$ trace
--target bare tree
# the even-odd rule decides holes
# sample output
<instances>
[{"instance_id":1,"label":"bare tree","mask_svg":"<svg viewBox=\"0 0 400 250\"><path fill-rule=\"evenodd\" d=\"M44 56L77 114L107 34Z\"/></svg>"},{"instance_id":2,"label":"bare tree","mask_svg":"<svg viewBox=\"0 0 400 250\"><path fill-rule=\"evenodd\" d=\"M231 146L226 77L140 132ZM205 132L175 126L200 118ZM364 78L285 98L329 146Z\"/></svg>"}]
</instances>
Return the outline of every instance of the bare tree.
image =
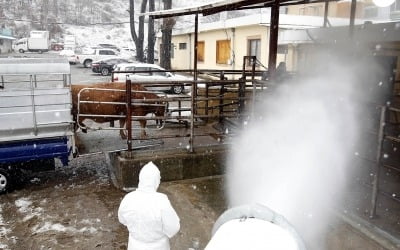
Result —
<instances>
[{"instance_id":1,"label":"bare tree","mask_svg":"<svg viewBox=\"0 0 400 250\"><path fill-rule=\"evenodd\" d=\"M43 30L47 30L48 26L47 28L48 21L47 18L49 13L49 9L48 7L49 1L47 0L43 0L42 3L40 11L40 28Z\"/></svg>"},{"instance_id":2,"label":"bare tree","mask_svg":"<svg viewBox=\"0 0 400 250\"><path fill-rule=\"evenodd\" d=\"M174 18L165 18L164 17L163 22L161 29L162 34L162 38L160 58L160 65L165 68L167 69L171 69L171 47L172 29L176 22ZM171 9L172 5L172 0L163 0L164 5L164 9Z\"/></svg>"},{"instance_id":3,"label":"bare tree","mask_svg":"<svg viewBox=\"0 0 400 250\"><path fill-rule=\"evenodd\" d=\"M139 16L138 32L136 32L135 22L134 7L134 0L130 0L130 6L129 10L130 18L130 25L132 38L135 44L136 50L136 59L141 62L144 62L144 44L143 46L144 40L144 16ZM147 5L147 0L142 0L140 13L144 13L145 12Z\"/></svg>"},{"instance_id":4,"label":"bare tree","mask_svg":"<svg viewBox=\"0 0 400 250\"><path fill-rule=\"evenodd\" d=\"M148 25L148 35L147 54L147 62L150 63L154 63L154 54L155 38L154 23L154 19L150 17L149 16ZM155 10L155 1L153 0L149 0L149 12L151 12Z\"/></svg>"},{"instance_id":5,"label":"bare tree","mask_svg":"<svg viewBox=\"0 0 400 250\"><path fill-rule=\"evenodd\" d=\"M53 8L54 14L57 18L58 16L58 1L57 0L53 0Z\"/></svg>"}]
</instances>

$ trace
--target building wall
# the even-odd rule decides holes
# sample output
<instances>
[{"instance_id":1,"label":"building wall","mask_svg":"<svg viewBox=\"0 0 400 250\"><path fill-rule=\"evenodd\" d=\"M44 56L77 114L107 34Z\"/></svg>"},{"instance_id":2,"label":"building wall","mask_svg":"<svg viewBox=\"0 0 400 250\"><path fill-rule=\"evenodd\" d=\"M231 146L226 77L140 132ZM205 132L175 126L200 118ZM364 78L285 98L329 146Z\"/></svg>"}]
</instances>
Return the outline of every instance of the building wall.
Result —
<instances>
[{"instance_id":1,"label":"building wall","mask_svg":"<svg viewBox=\"0 0 400 250\"><path fill-rule=\"evenodd\" d=\"M296 5L288 6L288 14L297 15L320 16L324 16L325 8L325 3L313 3L315 4L310 4ZM328 17L350 17L351 1L340 1L338 2L329 2L328 11ZM356 9L356 18L361 18L364 14L365 3L358 1Z\"/></svg>"},{"instance_id":2,"label":"building wall","mask_svg":"<svg viewBox=\"0 0 400 250\"><path fill-rule=\"evenodd\" d=\"M0 54L3 54L12 52L12 40L6 39L0 39Z\"/></svg>"},{"instance_id":3,"label":"building wall","mask_svg":"<svg viewBox=\"0 0 400 250\"><path fill-rule=\"evenodd\" d=\"M268 64L269 44L269 27L260 25L253 25L242 27L200 32L198 38L198 42L204 42L204 62L198 62L198 69L214 69L225 70L230 69L241 70L243 66L243 57L249 55L249 39L261 39L260 57L258 59L266 68ZM184 34L182 35L173 35L172 41L174 52L173 51L174 56L171 60L171 65L173 69L193 69L194 47L194 34ZM217 40L230 40L231 53L230 58L226 63L217 63ZM289 54L294 52L294 46L288 50L288 55L280 54L277 55L277 66L281 61L285 61L289 70L294 68L295 55ZM186 49L180 49L179 43L186 43ZM259 67L258 70L264 70L264 67Z\"/></svg>"},{"instance_id":4,"label":"building wall","mask_svg":"<svg viewBox=\"0 0 400 250\"><path fill-rule=\"evenodd\" d=\"M325 7L325 3L313 3L315 4L310 4L304 5L306 4L300 5L296 5L288 6L288 14L293 15L301 15L318 16L322 16L324 15ZM335 2L330 2L329 5L328 12L328 16L334 16L336 15L337 7Z\"/></svg>"},{"instance_id":5,"label":"building wall","mask_svg":"<svg viewBox=\"0 0 400 250\"><path fill-rule=\"evenodd\" d=\"M236 55L236 40L237 32L232 32L232 29L228 29L224 30L220 30L203 32L199 33L198 42L204 42L204 62L198 62L198 68L201 69L235 69L236 63L233 56ZM224 64L216 64L216 55L217 51L216 46L216 42L220 40L230 40L231 52L230 60L229 60Z\"/></svg>"},{"instance_id":6,"label":"building wall","mask_svg":"<svg viewBox=\"0 0 400 250\"><path fill-rule=\"evenodd\" d=\"M174 53L173 51L174 56L171 60L171 67L174 69L189 69L193 68L193 49L192 34L183 34L185 35L174 36L172 40ZM186 44L186 49L184 49L180 48L180 44Z\"/></svg>"}]
</instances>

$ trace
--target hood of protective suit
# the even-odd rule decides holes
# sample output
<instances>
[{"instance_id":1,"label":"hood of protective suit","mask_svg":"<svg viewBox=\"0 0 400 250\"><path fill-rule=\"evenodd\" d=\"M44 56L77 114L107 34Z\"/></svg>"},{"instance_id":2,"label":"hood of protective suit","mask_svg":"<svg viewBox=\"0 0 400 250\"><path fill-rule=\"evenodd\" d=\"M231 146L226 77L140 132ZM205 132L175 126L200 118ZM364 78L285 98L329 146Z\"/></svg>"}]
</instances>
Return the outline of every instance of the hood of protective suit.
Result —
<instances>
[{"instance_id":1,"label":"hood of protective suit","mask_svg":"<svg viewBox=\"0 0 400 250\"><path fill-rule=\"evenodd\" d=\"M152 162L149 162L142 168L139 174L139 179L138 190L145 191L154 191L154 192L158 189L160 182L160 172L156 165Z\"/></svg>"}]
</instances>

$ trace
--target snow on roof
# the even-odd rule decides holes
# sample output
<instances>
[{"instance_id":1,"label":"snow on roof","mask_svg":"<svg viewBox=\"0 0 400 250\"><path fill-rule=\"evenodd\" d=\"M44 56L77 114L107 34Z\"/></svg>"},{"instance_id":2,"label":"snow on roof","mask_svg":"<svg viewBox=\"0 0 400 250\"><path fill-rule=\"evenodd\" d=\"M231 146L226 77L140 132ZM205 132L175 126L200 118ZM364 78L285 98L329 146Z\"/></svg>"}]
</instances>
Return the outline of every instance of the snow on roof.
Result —
<instances>
[{"instance_id":1,"label":"snow on roof","mask_svg":"<svg viewBox=\"0 0 400 250\"><path fill-rule=\"evenodd\" d=\"M13 40L17 39L16 38L8 36L0 35L0 39Z\"/></svg>"},{"instance_id":2,"label":"snow on roof","mask_svg":"<svg viewBox=\"0 0 400 250\"><path fill-rule=\"evenodd\" d=\"M203 23L199 24L199 32L211 31L214 30L234 28L246 26L257 25L270 26L270 18L269 14L263 13L258 14L250 15L229 19L221 20L216 22L208 23ZM315 16L304 16L294 15L280 14L279 19L279 24L280 28L287 29L300 29L315 28L322 27L324 21L323 17ZM347 26L349 23L349 18L328 18L332 26ZM173 35L178 35L194 33L194 26L191 27L173 31ZM356 19L355 22L356 24L364 22L362 20Z\"/></svg>"},{"instance_id":3,"label":"snow on roof","mask_svg":"<svg viewBox=\"0 0 400 250\"><path fill-rule=\"evenodd\" d=\"M173 15L175 16L184 14L188 15L189 14L193 14L201 12L203 10L208 9L214 7L219 7L224 6L228 4L232 4L236 3L243 2L243 0L222 0L224 1L218 0L220 1L215 1L207 3L201 3L193 5L190 7L184 7L165 10L156 11L152 12L138 14L141 15L157 16L160 15Z\"/></svg>"},{"instance_id":4,"label":"snow on roof","mask_svg":"<svg viewBox=\"0 0 400 250\"><path fill-rule=\"evenodd\" d=\"M155 18L161 18L177 16L185 15L198 14L208 15L218 13L224 11L228 11L244 9L249 8L261 8L270 7L277 3L281 6L286 5L297 5L306 3L302 0L282 0L278 1L274 0L269 1L261 0L219 0L190 7L186 7L157 11L139 14L142 15L146 15L151 16ZM337 0L308 0L307 3L313 3L329 1L339 1Z\"/></svg>"}]
</instances>

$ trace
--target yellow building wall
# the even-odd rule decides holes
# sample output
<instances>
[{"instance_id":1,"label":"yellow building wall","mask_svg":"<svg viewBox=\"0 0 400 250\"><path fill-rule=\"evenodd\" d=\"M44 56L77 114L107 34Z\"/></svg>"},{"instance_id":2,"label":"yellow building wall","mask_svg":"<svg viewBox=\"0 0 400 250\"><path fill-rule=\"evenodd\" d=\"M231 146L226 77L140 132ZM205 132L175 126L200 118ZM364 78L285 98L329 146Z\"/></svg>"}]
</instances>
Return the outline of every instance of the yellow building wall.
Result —
<instances>
[{"instance_id":1,"label":"yellow building wall","mask_svg":"<svg viewBox=\"0 0 400 250\"><path fill-rule=\"evenodd\" d=\"M193 42L191 42L191 39L193 39L193 35L189 34L183 34L185 35L181 35L175 36L173 37L172 42L174 46L173 48L174 52L174 56L171 60L171 67L174 69L188 69L193 68L193 51ZM181 49L179 45L181 44L179 43L186 43L186 49Z\"/></svg>"},{"instance_id":2,"label":"yellow building wall","mask_svg":"<svg viewBox=\"0 0 400 250\"><path fill-rule=\"evenodd\" d=\"M243 57L248 55L249 53L248 43L249 39L261 39L261 54L258 60L266 67L268 66L269 46L269 27L260 25L251 25L242 27L200 32L198 36L198 41L205 43L204 54L204 62L198 62L198 69L211 69L226 70L230 69L239 70L243 69ZM194 34L184 34L182 35L173 35L172 42L174 45L174 57L171 61L171 65L173 69L193 69L194 51ZM230 40L231 50L231 55L229 60L224 64L220 64L216 63L216 53L217 55L216 42L219 40ZM288 54L277 54L277 65L282 61L286 62L287 69L291 70L295 68L295 61L294 48L289 46ZM187 43L187 46L185 50L179 50L179 43ZM265 67L259 67L258 70L265 70Z\"/></svg>"},{"instance_id":3,"label":"yellow building wall","mask_svg":"<svg viewBox=\"0 0 400 250\"><path fill-rule=\"evenodd\" d=\"M230 28L225 30L220 30L204 32L199 33L198 41L204 41L204 62L198 62L198 69L235 69L234 64L230 64L232 61L232 53L230 59L226 64L216 64L216 55L217 51L216 46L216 41L221 40L230 40L231 44L231 53L233 52L235 36Z\"/></svg>"}]
</instances>

